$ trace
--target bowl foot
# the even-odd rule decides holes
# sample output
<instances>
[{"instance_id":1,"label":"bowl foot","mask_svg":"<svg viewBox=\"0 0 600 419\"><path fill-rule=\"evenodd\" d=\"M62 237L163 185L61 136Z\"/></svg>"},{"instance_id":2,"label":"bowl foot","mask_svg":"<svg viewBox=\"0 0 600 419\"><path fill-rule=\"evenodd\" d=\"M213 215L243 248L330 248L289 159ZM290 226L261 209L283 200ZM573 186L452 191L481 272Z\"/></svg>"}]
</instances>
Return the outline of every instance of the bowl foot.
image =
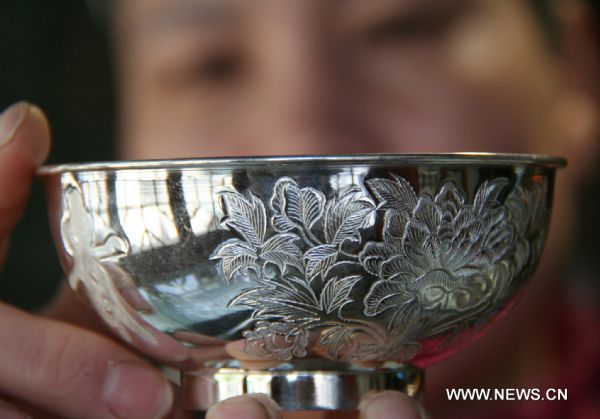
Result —
<instances>
[{"instance_id":1,"label":"bowl foot","mask_svg":"<svg viewBox=\"0 0 600 419\"><path fill-rule=\"evenodd\" d=\"M191 410L204 411L214 404L231 397L254 393L263 393L274 399L284 411L323 410L356 410L361 399L368 391L396 390L406 392L409 396L420 398L423 386L423 371L410 365L392 364L379 368L358 367L342 363L320 360L304 360L290 362L265 370L258 371L241 368L235 361L229 361L215 364L193 372L188 371L182 372L181 379L186 407Z\"/></svg>"}]
</instances>

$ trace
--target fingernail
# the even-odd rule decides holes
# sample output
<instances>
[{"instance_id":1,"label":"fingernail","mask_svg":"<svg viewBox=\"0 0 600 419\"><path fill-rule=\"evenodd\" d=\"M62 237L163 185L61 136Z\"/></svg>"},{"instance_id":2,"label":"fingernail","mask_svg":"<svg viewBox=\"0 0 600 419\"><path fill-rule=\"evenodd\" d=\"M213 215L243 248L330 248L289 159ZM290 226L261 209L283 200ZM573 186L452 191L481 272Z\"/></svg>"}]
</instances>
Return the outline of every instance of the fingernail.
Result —
<instances>
[{"instance_id":1,"label":"fingernail","mask_svg":"<svg viewBox=\"0 0 600 419\"><path fill-rule=\"evenodd\" d=\"M206 414L206 419L238 418L251 419L279 419L281 410L275 403L266 396L261 394L254 394L231 398L211 407Z\"/></svg>"},{"instance_id":2,"label":"fingernail","mask_svg":"<svg viewBox=\"0 0 600 419\"><path fill-rule=\"evenodd\" d=\"M174 399L173 391L167 380L162 377L159 372L141 364L133 362L123 362L109 365L104 386L104 399L110 411L118 417L124 419L158 419L163 417L171 410Z\"/></svg>"},{"instance_id":3,"label":"fingernail","mask_svg":"<svg viewBox=\"0 0 600 419\"><path fill-rule=\"evenodd\" d=\"M424 419L424 413L410 397L402 393L394 391L385 391L368 395L361 401L360 408L361 413L360 418L363 419Z\"/></svg>"},{"instance_id":4,"label":"fingernail","mask_svg":"<svg viewBox=\"0 0 600 419\"><path fill-rule=\"evenodd\" d=\"M48 155L49 151L49 142L46 142L45 147L36 147L35 153L33 154L35 163L39 164L43 163L46 159ZM45 120L44 114L40 108L34 105L29 105L28 111L32 117L38 118L40 120Z\"/></svg>"},{"instance_id":5,"label":"fingernail","mask_svg":"<svg viewBox=\"0 0 600 419\"><path fill-rule=\"evenodd\" d=\"M0 117L0 147L7 145L12 139L25 118L26 115L29 108L28 104L24 102L20 102L11 106L2 113Z\"/></svg>"}]
</instances>

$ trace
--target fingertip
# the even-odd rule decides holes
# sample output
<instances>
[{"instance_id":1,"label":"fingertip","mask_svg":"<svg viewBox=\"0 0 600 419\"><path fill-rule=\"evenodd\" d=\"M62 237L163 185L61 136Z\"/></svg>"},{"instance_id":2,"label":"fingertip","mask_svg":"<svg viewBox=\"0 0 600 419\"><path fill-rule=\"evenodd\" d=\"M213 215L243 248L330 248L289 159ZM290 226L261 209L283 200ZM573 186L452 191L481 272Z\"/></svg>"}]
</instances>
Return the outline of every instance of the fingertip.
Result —
<instances>
[{"instance_id":1,"label":"fingertip","mask_svg":"<svg viewBox=\"0 0 600 419\"><path fill-rule=\"evenodd\" d=\"M243 356L247 357L246 353L244 351L244 345L246 341L242 339L227 343L225 346L225 350L226 350L228 354L235 358L237 358L241 356Z\"/></svg>"},{"instance_id":2,"label":"fingertip","mask_svg":"<svg viewBox=\"0 0 600 419\"><path fill-rule=\"evenodd\" d=\"M237 341L230 342L225 345L225 349L228 354L232 357L239 360L255 360L254 357L249 356L244 350L245 346L245 340L235 340Z\"/></svg>"},{"instance_id":3,"label":"fingertip","mask_svg":"<svg viewBox=\"0 0 600 419\"><path fill-rule=\"evenodd\" d=\"M37 166L45 161L48 155L50 148L50 130L48 121L42 110L35 105L23 101L15 104L7 108L0 116L0 159L5 160L8 165L11 161L24 169L28 167Z\"/></svg>"},{"instance_id":4,"label":"fingertip","mask_svg":"<svg viewBox=\"0 0 600 419\"><path fill-rule=\"evenodd\" d=\"M37 166L43 162L49 153L50 145L50 134L47 120L40 109L26 102L19 102L6 109L0 117L0 239L10 232L22 214L29 193L31 182Z\"/></svg>"},{"instance_id":5,"label":"fingertip","mask_svg":"<svg viewBox=\"0 0 600 419\"><path fill-rule=\"evenodd\" d=\"M230 398L211 407L206 414L206 419L281 419L281 410L277 404L265 395L259 394L253 394Z\"/></svg>"},{"instance_id":6,"label":"fingertip","mask_svg":"<svg viewBox=\"0 0 600 419\"><path fill-rule=\"evenodd\" d=\"M382 391L384 392L372 393L364 397L359 406L360 414L360 419L426 419L425 412L416 401L405 394L397 391Z\"/></svg>"},{"instance_id":7,"label":"fingertip","mask_svg":"<svg viewBox=\"0 0 600 419\"><path fill-rule=\"evenodd\" d=\"M0 148L4 148L10 145L13 141L15 137L15 133L20 129L29 111L29 105L24 102L19 102L7 108L7 109L0 114Z\"/></svg>"}]
</instances>

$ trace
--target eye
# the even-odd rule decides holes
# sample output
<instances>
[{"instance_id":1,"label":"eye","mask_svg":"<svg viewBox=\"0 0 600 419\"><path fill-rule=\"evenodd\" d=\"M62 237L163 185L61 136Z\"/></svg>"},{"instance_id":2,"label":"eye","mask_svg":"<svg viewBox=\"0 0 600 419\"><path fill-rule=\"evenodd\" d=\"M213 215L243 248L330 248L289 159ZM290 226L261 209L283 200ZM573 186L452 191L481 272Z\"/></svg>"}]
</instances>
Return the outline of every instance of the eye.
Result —
<instances>
[{"instance_id":1,"label":"eye","mask_svg":"<svg viewBox=\"0 0 600 419\"><path fill-rule=\"evenodd\" d=\"M238 81L243 77L246 67L244 58L239 52L226 50L201 53L196 56L191 57L180 65L178 70L175 70L171 78L174 84L187 88L198 86L209 88L225 87Z\"/></svg>"},{"instance_id":2,"label":"eye","mask_svg":"<svg viewBox=\"0 0 600 419\"><path fill-rule=\"evenodd\" d=\"M199 60L191 69L192 76L198 81L209 83L223 83L234 80L242 74L243 64L240 54L225 51L214 53L210 56Z\"/></svg>"}]
</instances>

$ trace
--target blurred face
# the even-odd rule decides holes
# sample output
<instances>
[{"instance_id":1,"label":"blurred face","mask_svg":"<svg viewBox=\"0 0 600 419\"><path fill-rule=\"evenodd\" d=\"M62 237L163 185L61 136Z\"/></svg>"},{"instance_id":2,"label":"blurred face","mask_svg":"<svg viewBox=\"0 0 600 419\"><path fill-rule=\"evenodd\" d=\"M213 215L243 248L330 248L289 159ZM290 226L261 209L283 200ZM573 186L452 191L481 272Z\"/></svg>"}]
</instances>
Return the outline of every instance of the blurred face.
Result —
<instances>
[{"instance_id":1,"label":"blurred face","mask_svg":"<svg viewBox=\"0 0 600 419\"><path fill-rule=\"evenodd\" d=\"M152 158L241 155L454 151L537 152L563 154L560 135L550 116L563 96L555 58L531 10L523 0L254 0L130 0L122 2L116 22L122 101L122 153L125 158Z\"/></svg>"}]
</instances>

